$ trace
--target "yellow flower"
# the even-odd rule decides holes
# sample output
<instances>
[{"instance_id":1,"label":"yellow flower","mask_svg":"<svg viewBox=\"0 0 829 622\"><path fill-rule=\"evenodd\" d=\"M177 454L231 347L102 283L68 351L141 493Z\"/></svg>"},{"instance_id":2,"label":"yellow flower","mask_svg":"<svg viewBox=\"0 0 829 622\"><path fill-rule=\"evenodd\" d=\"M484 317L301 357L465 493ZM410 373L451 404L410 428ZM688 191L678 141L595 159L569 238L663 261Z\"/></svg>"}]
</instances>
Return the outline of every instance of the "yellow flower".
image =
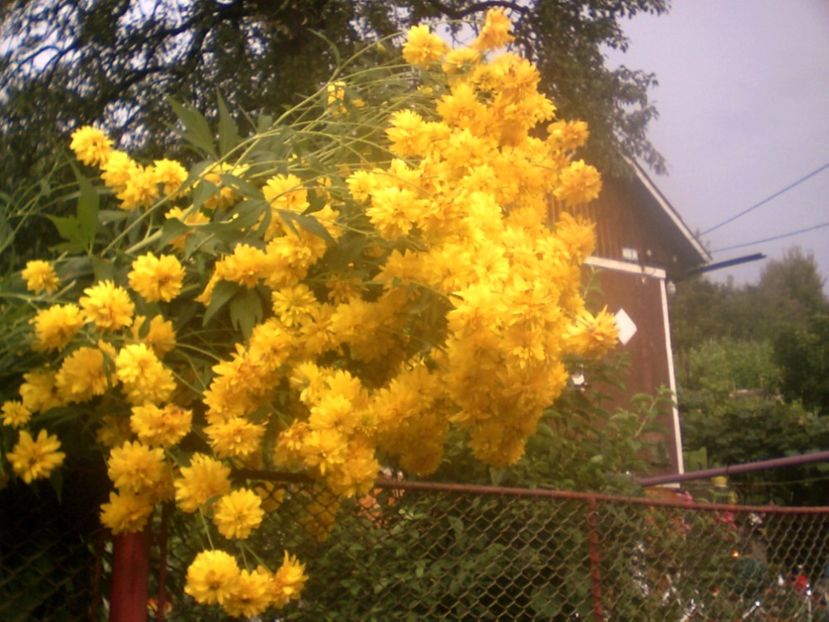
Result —
<instances>
[{"instance_id":1,"label":"yellow flower","mask_svg":"<svg viewBox=\"0 0 829 622\"><path fill-rule=\"evenodd\" d=\"M273 309L274 313L284 325L289 327L301 325L313 311L317 303L316 299L312 291L304 284L299 284L295 286L278 289L272 293Z\"/></svg>"},{"instance_id":2,"label":"yellow flower","mask_svg":"<svg viewBox=\"0 0 829 622\"><path fill-rule=\"evenodd\" d=\"M70 147L75 154L78 160L87 165L99 165L106 161L111 151L112 141L100 130L90 126L84 126L74 131L71 137Z\"/></svg>"},{"instance_id":3,"label":"yellow flower","mask_svg":"<svg viewBox=\"0 0 829 622\"><path fill-rule=\"evenodd\" d=\"M130 325L134 310L134 305L125 289L117 286L111 281L106 280L100 282L84 290L85 296L80 298L79 302L84 311L86 320L95 324L100 330L115 330Z\"/></svg>"},{"instance_id":4,"label":"yellow flower","mask_svg":"<svg viewBox=\"0 0 829 622\"><path fill-rule=\"evenodd\" d=\"M22 427L28 423L31 417L31 411L26 408L22 402L18 401L5 401L2 406L2 412L3 424L14 428L18 428Z\"/></svg>"},{"instance_id":5,"label":"yellow flower","mask_svg":"<svg viewBox=\"0 0 829 622\"><path fill-rule=\"evenodd\" d=\"M55 378L56 387L63 400L68 403L89 401L93 396L103 395L106 391L108 383L104 368L104 356L100 349L87 347L81 347L65 358Z\"/></svg>"},{"instance_id":6,"label":"yellow flower","mask_svg":"<svg viewBox=\"0 0 829 622\"><path fill-rule=\"evenodd\" d=\"M445 73L449 75L460 73L467 71L476 65L480 60L480 53L476 50L469 47L452 49L446 56L442 64L442 68Z\"/></svg>"},{"instance_id":7,"label":"yellow flower","mask_svg":"<svg viewBox=\"0 0 829 622\"><path fill-rule=\"evenodd\" d=\"M45 430L41 430L35 441L28 431L22 430L19 439L13 450L7 453L7 457L15 473L23 479L27 484L37 479L47 478L54 469L62 464L65 457L64 453L60 451L60 443L57 437L49 435Z\"/></svg>"},{"instance_id":8,"label":"yellow flower","mask_svg":"<svg viewBox=\"0 0 829 622\"><path fill-rule=\"evenodd\" d=\"M185 592L201 604L222 604L233 596L240 573L236 560L224 551L214 550L200 552L188 568Z\"/></svg>"},{"instance_id":9,"label":"yellow flower","mask_svg":"<svg viewBox=\"0 0 829 622\"><path fill-rule=\"evenodd\" d=\"M392 113L390 120L390 127L385 131L392 144L392 149L395 154L401 157L415 157L423 155L429 146L428 136L425 130L425 123L423 119L417 112L410 110L402 110Z\"/></svg>"},{"instance_id":10,"label":"yellow flower","mask_svg":"<svg viewBox=\"0 0 829 622\"><path fill-rule=\"evenodd\" d=\"M123 383L124 390L130 402L134 404L142 404L148 402L155 403L168 401L175 388L175 383L172 372L162 364L154 352L144 344L128 344L119 351L115 361L117 378Z\"/></svg>"},{"instance_id":11,"label":"yellow flower","mask_svg":"<svg viewBox=\"0 0 829 622\"><path fill-rule=\"evenodd\" d=\"M121 202L120 207L125 210L130 211L134 210L140 207L147 207L157 200L159 195L158 188L158 181L153 167L143 167L139 165L135 165L130 171L130 173L123 186L116 195Z\"/></svg>"},{"instance_id":12,"label":"yellow flower","mask_svg":"<svg viewBox=\"0 0 829 622\"><path fill-rule=\"evenodd\" d=\"M55 374L47 369L29 372L23 374L24 382L20 387L19 392L23 405L32 412L45 412L55 407L62 405L62 401L59 396L55 384Z\"/></svg>"},{"instance_id":13,"label":"yellow flower","mask_svg":"<svg viewBox=\"0 0 829 622\"><path fill-rule=\"evenodd\" d=\"M230 469L220 462L202 454L194 454L189 466L181 468L181 477L174 482L176 503L182 511L190 513L194 512L214 497L226 494L230 489Z\"/></svg>"},{"instance_id":14,"label":"yellow flower","mask_svg":"<svg viewBox=\"0 0 829 622\"><path fill-rule=\"evenodd\" d=\"M480 34L472 44L475 48L482 51L486 51L504 46L513 41L514 38L510 32L512 26L511 22L504 9L500 8L487 10L484 25Z\"/></svg>"},{"instance_id":15,"label":"yellow flower","mask_svg":"<svg viewBox=\"0 0 829 622\"><path fill-rule=\"evenodd\" d=\"M150 321L148 330L144 328L146 319L144 316L136 316L131 329L133 339L138 340L150 346L157 356L162 357L170 351L176 346L176 337L172 322L163 318L161 315L155 315Z\"/></svg>"},{"instance_id":16,"label":"yellow flower","mask_svg":"<svg viewBox=\"0 0 829 622\"><path fill-rule=\"evenodd\" d=\"M409 29L406 42L403 48L403 56L407 63L417 66L428 66L439 61L447 49L446 43L438 36L430 32L428 27L423 25L418 25Z\"/></svg>"},{"instance_id":17,"label":"yellow flower","mask_svg":"<svg viewBox=\"0 0 829 622\"><path fill-rule=\"evenodd\" d=\"M258 449L265 431L265 427L259 424L255 424L240 417L232 417L225 421L215 423L206 427L204 431L208 438L211 447L218 457L244 457L250 455Z\"/></svg>"},{"instance_id":18,"label":"yellow flower","mask_svg":"<svg viewBox=\"0 0 829 622\"><path fill-rule=\"evenodd\" d=\"M126 491L120 492L110 492L109 502L102 504L101 509L101 523L115 534L137 532L143 530L153 509L153 501L150 495L144 494L136 494Z\"/></svg>"},{"instance_id":19,"label":"yellow flower","mask_svg":"<svg viewBox=\"0 0 829 622\"><path fill-rule=\"evenodd\" d=\"M155 302L161 300L169 302L180 293L185 272L178 259L171 255L164 255L157 257L152 253L148 253L135 259L132 264L132 269L128 275L129 286L149 302Z\"/></svg>"},{"instance_id":20,"label":"yellow flower","mask_svg":"<svg viewBox=\"0 0 829 622\"><path fill-rule=\"evenodd\" d=\"M589 136L589 132L587 124L582 121L565 121L561 120L553 123L548 126L548 134L547 141L553 149L558 150L570 151L578 148L585 144Z\"/></svg>"},{"instance_id":21,"label":"yellow flower","mask_svg":"<svg viewBox=\"0 0 829 622\"><path fill-rule=\"evenodd\" d=\"M286 175L279 174L268 179L262 190L265 199L270 205L272 210L283 210L301 213L309 207L307 190L300 178L292 174ZM271 240L282 228L282 220L277 211L272 214L272 220L264 236L265 240Z\"/></svg>"},{"instance_id":22,"label":"yellow flower","mask_svg":"<svg viewBox=\"0 0 829 622\"><path fill-rule=\"evenodd\" d=\"M153 162L154 172L154 177L157 183L162 184L162 190L165 195L173 195L177 191L187 178L188 175L186 170L178 161L167 159L160 159Z\"/></svg>"},{"instance_id":23,"label":"yellow flower","mask_svg":"<svg viewBox=\"0 0 829 622\"><path fill-rule=\"evenodd\" d=\"M37 341L35 347L39 350L59 350L65 347L83 326L84 320L79 306L72 304L54 305L46 309L41 310L29 322L34 325L35 336Z\"/></svg>"},{"instance_id":24,"label":"yellow flower","mask_svg":"<svg viewBox=\"0 0 829 622\"><path fill-rule=\"evenodd\" d=\"M112 450L107 462L109 478L118 490L139 494L153 490L167 478L169 467L164 460L164 451L160 448L153 449L138 442L126 442L121 446Z\"/></svg>"},{"instance_id":25,"label":"yellow flower","mask_svg":"<svg viewBox=\"0 0 829 622\"><path fill-rule=\"evenodd\" d=\"M254 287L263 276L267 268L265 253L259 249L246 244L237 244L232 254L224 257L217 262L215 268L215 276L219 279L237 283L246 287Z\"/></svg>"},{"instance_id":26,"label":"yellow flower","mask_svg":"<svg viewBox=\"0 0 829 622\"><path fill-rule=\"evenodd\" d=\"M241 489L229 493L220 498L214 506L214 514L213 519L220 533L228 539L246 539L252 531L259 526L264 515L261 505L261 499L256 493L247 489Z\"/></svg>"},{"instance_id":27,"label":"yellow flower","mask_svg":"<svg viewBox=\"0 0 829 622\"><path fill-rule=\"evenodd\" d=\"M169 447L179 442L191 429L192 412L174 404L169 404L162 408L149 403L141 406L133 406L130 421L130 427L142 442L163 447Z\"/></svg>"},{"instance_id":28,"label":"yellow flower","mask_svg":"<svg viewBox=\"0 0 829 622\"><path fill-rule=\"evenodd\" d=\"M125 187L128 181L136 174L140 167L137 163L130 158L128 154L118 150L113 150L106 158L101 167L102 175L101 173L102 180L107 187L117 194L121 192Z\"/></svg>"},{"instance_id":29,"label":"yellow flower","mask_svg":"<svg viewBox=\"0 0 829 622\"><path fill-rule=\"evenodd\" d=\"M27 289L35 293L45 292L52 293L56 290L59 284L59 280L55 271L51 263L41 260L30 260L20 274L26 282Z\"/></svg>"},{"instance_id":30,"label":"yellow flower","mask_svg":"<svg viewBox=\"0 0 829 622\"><path fill-rule=\"evenodd\" d=\"M304 565L300 563L296 557L290 555L285 551L282 565L277 571L274 576L273 583L273 602L276 607L282 607L292 600L297 600L300 596L307 578Z\"/></svg>"},{"instance_id":31,"label":"yellow flower","mask_svg":"<svg viewBox=\"0 0 829 622\"><path fill-rule=\"evenodd\" d=\"M342 81L336 81L327 85L327 106L333 110L335 114L341 114L347 110L343 104L345 100L345 83Z\"/></svg>"},{"instance_id":32,"label":"yellow flower","mask_svg":"<svg viewBox=\"0 0 829 622\"><path fill-rule=\"evenodd\" d=\"M600 175L594 166L585 164L583 160L576 160L561 172L558 186L554 192L554 196L570 206L582 205L598 197L602 187Z\"/></svg>"},{"instance_id":33,"label":"yellow flower","mask_svg":"<svg viewBox=\"0 0 829 622\"><path fill-rule=\"evenodd\" d=\"M566 330L563 336L571 349L581 355L591 357L598 357L605 354L614 347L618 338L618 331L614 316L604 309L594 316L587 310L581 311Z\"/></svg>"},{"instance_id":34,"label":"yellow flower","mask_svg":"<svg viewBox=\"0 0 829 622\"><path fill-rule=\"evenodd\" d=\"M260 615L271 603L272 576L266 569L260 567L253 571L242 570L236 580L234 588L223 604L224 611L232 616L249 618Z\"/></svg>"}]
</instances>

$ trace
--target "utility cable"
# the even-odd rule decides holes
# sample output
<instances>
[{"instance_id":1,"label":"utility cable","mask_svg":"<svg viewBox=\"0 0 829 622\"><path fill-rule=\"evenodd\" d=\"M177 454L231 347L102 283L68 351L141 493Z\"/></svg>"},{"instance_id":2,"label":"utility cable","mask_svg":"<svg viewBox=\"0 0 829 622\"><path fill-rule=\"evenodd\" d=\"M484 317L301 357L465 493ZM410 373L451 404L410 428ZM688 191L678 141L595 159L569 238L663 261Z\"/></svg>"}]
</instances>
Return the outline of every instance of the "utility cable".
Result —
<instances>
[{"instance_id":1,"label":"utility cable","mask_svg":"<svg viewBox=\"0 0 829 622\"><path fill-rule=\"evenodd\" d=\"M758 208L773 199L792 189L797 186L826 169L829 168L829 163L825 163L824 165L802 177L778 191L733 216L706 230L702 231L700 235L705 235L723 226L732 222L746 214Z\"/></svg>"},{"instance_id":2,"label":"utility cable","mask_svg":"<svg viewBox=\"0 0 829 622\"><path fill-rule=\"evenodd\" d=\"M829 222L825 222L820 224L778 235L762 239L721 248L710 251L712 253L716 253L736 249L785 238L806 233L829 226Z\"/></svg>"}]
</instances>

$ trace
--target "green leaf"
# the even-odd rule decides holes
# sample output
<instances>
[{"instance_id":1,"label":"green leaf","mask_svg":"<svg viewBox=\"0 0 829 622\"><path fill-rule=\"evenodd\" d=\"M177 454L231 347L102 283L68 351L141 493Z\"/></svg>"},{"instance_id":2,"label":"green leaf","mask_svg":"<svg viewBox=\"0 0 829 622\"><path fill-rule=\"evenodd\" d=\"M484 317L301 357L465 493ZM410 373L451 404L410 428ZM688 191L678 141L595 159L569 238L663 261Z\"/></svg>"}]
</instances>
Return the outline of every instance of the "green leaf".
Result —
<instances>
[{"instance_id":1,"label":"green leaf","mask_svg":"<svg viewBox=\"0 0 829 622\"><path fill-rule=\"evenodd\" d=\"M126 220L130 216L129 212L122 210L99 210L98 215L99 222L103 225L108 225Z\"/></svg>"},{"instance_id":2,"label":"green leaf","mask_svg":"<svg viewBox=\"0 0 829 622\"><path fill-rule=\"evenodd\" d=\"M192 193L193 204L197 210L209 199L215 196L219 190L217 186L211 182L203 179L195 187Z\"/></svg>"},{"instance_id":3,"label":"green leaf","mask_svg":"<svg viewBox=\"0 0 829 622\"><path fill-rule=\"evenodd\" d=\"M159 243L160 247L165 247L174 239L186 233L190 230L190 227L179 220L175 218L167 218L162 226L162 231Z\"/></svg>"},{"instance_id":4,"label":"green leaf","mask_svg":"<svg viewBox=\"0 0 829 622\"><path fill-rule=\"evenodd\" d=\"M217 96L219 115L219 150L222 157L228 153L242 141L238 131L236 124L229 112L223 98L219 94Z\"/></svg>"},{"instance_id":5,"label":"green leaf","mask_svg":"<svg viewBox=\"0 0 829 622\"><path fill-rule=\"evenodd\" d=\"M236 284L226 281L221 281L214 288L210 302L205 312L203 319L203 326L206 326L210 320L241 288Z\"/></svg>"},{"instance_id":6,"label":"green leaf","mask_svg":"<svg viewBox=\"0 0 829 622\"><path fill-rule=\"evenodd\" d=\"M221 183L226 186L236 189L242 194L247 197L256 199L261 198L262 195L260 189L246 180L228 173L220 174Z\"/></svg>"},{"instance_id":7,"label":"green leaf","mask_svg":"<svg viewBox=\"0 0 829 622\"><path fill-rule=\"evenodd\" d=\"M285 210L279 210L280 217L288 223L291 228L295 230L292 223L297 223L307 231L321 238L330 244L335 244L335 240L317 219L310 215L304 214L298 214Z\"/></svg>"},{"instance_id":8,"label":"green leaf","mask_svg":"<svg viewBox=\"0 0 829 622\"><path fill-rule=\"evenodd\" d=\"M231 320L235 328L241 331L243 335L246 339L250 337L253 328L263 316L262 302L256 291L252 289L245 289L243 293L234 297L230 304L230 314Z\"/></svg>"},{"instance_id":9,"label":"green leaf","mask_svg":"<svg viewBox=\"0 0 829 622\"><path fill-rule=\"evenodd\" d=\"M174 98L169 98L169 102L175 113L184 124L185 130L181 136L199 150L210 154L216 157L217 155L212 132L205 117L193 107L188 105L179 103Z\"/></svg>"},{"instance_id":10,"label":"green leaf","mask_svg":"<svg viewBox=\"0 0 829 622\"><path fill-rule=\"evenodd\" d=\"M84 237L81 228L81 224L77 217L69 217L47 216L55 226L58 233L65 243L58 245L61 248L72 252L84 250Z\"/></svg>"},{"instance_id":11,"label":"green leaf","mask_svg":"<svg viewBox=\"0 0 829 622\"><path fill-rule=\"evenodd\" d=\"M91 248L94 242L98 224L99 208L99 196L96 190L85 176L78 176L79 194L77 209L77 215L80 231L84 241L84 245L91 250Z\"/></svg>"}]
</instances>

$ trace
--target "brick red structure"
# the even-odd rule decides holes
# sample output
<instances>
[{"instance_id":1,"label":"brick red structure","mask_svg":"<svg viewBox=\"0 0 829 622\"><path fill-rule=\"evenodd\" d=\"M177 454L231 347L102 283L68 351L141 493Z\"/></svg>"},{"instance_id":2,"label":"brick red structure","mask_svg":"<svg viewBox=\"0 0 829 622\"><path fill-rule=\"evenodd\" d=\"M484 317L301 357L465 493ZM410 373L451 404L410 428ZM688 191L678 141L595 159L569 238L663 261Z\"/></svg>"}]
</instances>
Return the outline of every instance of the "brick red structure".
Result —
<instances>
[{"instance_id":1,"label":"brick red structure","mask_svg":"<svg viewBox=\"0 0 829 622\"><path fill-rule=\"evenodd\" d=\"M690 270L709 262L711 257L646 173L636 163L631 163L631 176L627 179L605 178L602 192L599 198L584 208L582 213L596 223L597 249L587 263L595 272L603 293L604 301L611 313L624 312L636 327L636 332L621 348L628 355L630 363L629 377L624 380L628 391L615 397L618 405L627 405L631 395L638 393L655 393L660 386L676 389L671 345L667 298L669 281L679 279ZM684 472L679 415L674 407L662 416L660 423L664 430L659 441L663 446L669 464L655 465L651 474Z\"/></svg>"}]
</instances>

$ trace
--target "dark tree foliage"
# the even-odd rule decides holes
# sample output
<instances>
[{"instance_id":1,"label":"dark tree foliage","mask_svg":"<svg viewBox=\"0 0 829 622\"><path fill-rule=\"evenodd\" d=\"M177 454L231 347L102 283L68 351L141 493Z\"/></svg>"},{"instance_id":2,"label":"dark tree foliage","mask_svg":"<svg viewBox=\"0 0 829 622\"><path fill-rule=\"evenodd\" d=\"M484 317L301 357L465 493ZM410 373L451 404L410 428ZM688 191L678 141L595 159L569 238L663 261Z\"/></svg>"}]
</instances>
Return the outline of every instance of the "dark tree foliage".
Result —
<instances>
[{"instance_id":1,"label":"dark tree foliage","mask_svg":"<svg viewBox=\"0 0 829 622\"><path fill-rule=\"evenodd\" d=\"M775 359L782 371L781 391L787 399L800 399L807 407L815 409L823 415L829 415L829 311L816 314L803 326L786 330L775 340Z\"/></svg>"},{"instance_id":2,"label":"dark tree foliage","mask_svg":"<svg viewBox=\"0 0 829 622\"><path fill-rule=\"evenodd\" d=\"M540 66L546 91L555 99L562 117L587 119L593 135L585 155L610 170L622 170L620 154L639 157L660 171L664 162L646 138L646 127L656 113L646 94L655 77L645 72L605 66L603 50L627 48L620 21L638 13L664 13L670 0L537 0L533 1L345 0L22 0L1 4L0 21L0 145L5 174L0 190L13 179L37 177L40 164L63 143L69 131L80 124L98 122L146 155L157 154L168 145L174 120L166 97L172 96L209 113L214 109L218 90L233 110L250 113L273 112L313 91L327 78L339 55L346 58L357 48L423 20L479 19L489 7L504 6L516 22L517 47Z\"/></svg>"},{"instance_id":3,"label":"dark tree foliage","mask_svg":"<svg viewBox=\"0 0 829 622\"><path fill-rule=\"evenodd\" d=\"M829 441L829 353L829 304L822 290L823 280L812 257L796 248L767 264L757 284L737 287L732 284L716 284L701 278L679 283L670 303L684 448L691 453L703 450L709 466L720 466L816 451L828 447ZM733 479L744 500L808 505L829 503L826 491L827 465L819 464L744 475Z\"/></svg>"}]
</instances>

